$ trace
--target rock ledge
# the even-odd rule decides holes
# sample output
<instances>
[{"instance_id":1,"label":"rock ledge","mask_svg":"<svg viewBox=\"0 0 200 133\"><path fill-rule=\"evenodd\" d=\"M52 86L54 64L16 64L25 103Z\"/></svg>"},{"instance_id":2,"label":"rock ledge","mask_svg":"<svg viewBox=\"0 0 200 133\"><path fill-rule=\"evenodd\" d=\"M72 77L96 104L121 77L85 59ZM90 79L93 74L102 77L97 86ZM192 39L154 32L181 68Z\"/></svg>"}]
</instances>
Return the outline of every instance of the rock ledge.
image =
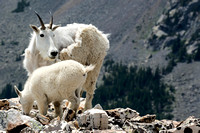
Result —
<instances>
[{"instance_id":1,"label":"rock ledge","mask_svg":"<svg viewBox=\"0 0 200 133\"><path fill-rule=\"evenodd\" d=\"M73 111L67 109L68 101L64 101L62 106L64 113L63 118L56 117L55 119L53 116L54 112L54 108L51 104L49 105L48 114L45 116L39 114L36 103L29 116L23 115L21 111L21 106L18 102L18 98L8 99L0 100L0 132L20 132L24 133L31 132L71 132L75 133L82 132L87 132L87 133L91 132L100 133L110 132L124 133L128 132L151 133L167 133L165 132L176 133L182 132L191 133L200 133L200 118L195 118L192 116L188 117L185 121L177 122L179 121L165 120L156 120L156 115L150 115L148 114L144 116L139 116L138 112L129 108L123 109L125 108L118 108L111 110L103 110L100 105L95 106L94 108L83 112L79 110L77 114ZM83 109L82 106L85 104L83 99L79 109Z\"/></svg>"}]
</instances>

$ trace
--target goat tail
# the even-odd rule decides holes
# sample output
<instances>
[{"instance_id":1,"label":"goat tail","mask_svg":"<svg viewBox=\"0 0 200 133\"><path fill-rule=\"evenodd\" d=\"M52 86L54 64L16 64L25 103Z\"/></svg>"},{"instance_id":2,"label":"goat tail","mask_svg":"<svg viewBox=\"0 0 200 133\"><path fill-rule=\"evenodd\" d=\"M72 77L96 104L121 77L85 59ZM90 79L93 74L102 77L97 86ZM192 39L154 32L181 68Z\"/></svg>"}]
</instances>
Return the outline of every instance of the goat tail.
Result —
<instances>
[{"instance_id":1,"label":"goat tail","mask_svg":"<svg viewBox=\"0 0 200 133\"><path fill-rule=\"evenodd\" d=\"M86 74L94 69L96 65L90 64L92 65L86 66L85 67L85 72Z\"/></svg>"}]
</instances>

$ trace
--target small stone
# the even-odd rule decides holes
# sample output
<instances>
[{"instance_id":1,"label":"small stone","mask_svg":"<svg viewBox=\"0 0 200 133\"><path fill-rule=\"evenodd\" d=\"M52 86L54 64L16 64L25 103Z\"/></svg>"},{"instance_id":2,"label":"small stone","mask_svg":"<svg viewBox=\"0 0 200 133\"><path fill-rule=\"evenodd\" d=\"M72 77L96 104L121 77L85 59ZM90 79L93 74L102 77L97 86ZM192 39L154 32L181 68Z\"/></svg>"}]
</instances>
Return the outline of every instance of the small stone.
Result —
<instances>
[{"instance_id":1,"label":"small stone","mask_svg":"<svg viewBox=\"0 0 200 133\"><path fill-rule=\"evenodd\" d=\"M163 13L158 20L157 23L158 24L162 23L166 17Z\"/></svg>"},{"instance_id":2,"label":"small stone","mask_svg":"<svg viewBox=\"0 0 200 133\"><path fill-rule=\"evenodd\" d=\"M24 128L19 132L22 133L35 133L35 131L30 127L26 127Z\"/></svg>"},{"instance_id":3,"label":"small stone","mask_svg":"<svg viewBox=\"0 0 200 133\"><path fill-rule=\"evenodd\" d=\"M60 122L62 121L52 121L50 124L46 125L45 126L44 130L42 131L49 132L59 132L63 131L63 128L64 130L67 122L65 121Z\"/></svg>"},{"instance_id":4,"label":"small stone","mask_svg":"<svg viewBox=\"0 0 200 133\"><path fill-rule=\"evenodd\" d=\"M44 125L46 125L50 123L50 119L47 117L43 115L39 114L37 114L36 118L38 118L36 119Z\"/></svg>"},{"instance_id":5,"label":"small stone","mask_svg":"<svg viewBox=\"0 0 200 133\"><path fill-rule=\"evenodd\" d=\"M0 130L5 130L7 126L7 121L8 123L7 118L7 111L1 110L0 111Z\"/></svg>"},{"instance_id":6,"label":"small stone","mask_svg":"<svg viewBox=\"0 0 200 133\"><path fill-rule=\"evenodd\" d=\"M63 121L61 123L61 129L64 131L71 132L72 130L70 126L67 122Z\"/></svg>"},{"instance_id":7,"label":"small stone","mask_svg":"<svg viewBox=\"0 0 200 133\"><path fill-rule=\"evenodd\" d=\"M98 109L103 110L102 106L100 104L96 104L94 107L94 109Z\"/></svg>"},{"instance_id":8,"label":"small stone","mask_svg":"<svg viewBox=\"0 0 200 133\"><path fill-rule=\"evenodd\" d=\"M187 54L194 54L198 47L195 45L189 45L187 48Z\"/></svg>"},{"instance_id":9,"label":"small stone","mask_svg":"<svg viewBox=\"0 0 200 133\"><path fill-rule=\"evenodd\" d=\"M74 110L70 109L66 109L63 114L62 119L63 120L68 121L66 122L72 121L75 116L76 112Z\"/></svg>"},{"instance_id":10,"label":"small stone","mask_svg":"<svg viewBox=\"0 0 200 133\"><path fill-rule=\"evenodd\" d=\"M177 10L178 9L174 9L169 12L170 17L172 17L176 14Z\"/></svg>"},{"instance_id":11,"label":"small stone","mask_svg":"<svg viewBox=\"0 0 200 133\"><path fill-rule=\"evenodd\" d=\"M167 36L167 33L161 30L160 27L161 26L154 26L153 29L153 33L159 38L164 37L162 36Z\"/></svg>"},{"instance_id":12,"label":"small stone","mask_svg":"<svg viewBox=\"0 0 200 133\"><path fill-rule=\"evenodd\" d=\"M166 128L166 129L170 129L175 128L175 126L172 120L161 120L161 121Z\"/></svg>"},{"instance_id":13,"label":"small stone","mask_svg":"<svg viewBox=\"0 0 200 133\"><path fill-rule=\"evenodd\" d=\"M117 119L129 119L139 116L139 113L136 111L129 108L124 109L122 108L119 108L111 110L106 110L107 114L112 117L115 117Z\"/></svg>"},{"instance_id":14,"label":"small stone","mask_svg":"<svg viewBox=\"0 0 200 133\"><path fill-rule=\"evenodd\" d=\"M77 130L79 128L78 121L74 120L76 121L73 121L74 126Z\"/></svg>"},{"instance_id":15,"label":"small stone","mask_svg":"<svg viewBox=\"0 0 200 133\"><path fill-rule=\"evenodd\" d=\"M117 125L112 125L111 130L123 130Z\"/></svg>"},{"instance_id":16,"label":"small stone","mask_svg":"<svg viewBox=\"0 0 200 133\"><path fill-rule=\"evenodd\" d=\"M9 108L9 104L8 100L4 99L2 100L0 100L0 109L3 110L8 110Z\"/></svg>"},{"instance_id":17,"label":"small stone","mask_svg":"<svg viewBox=\"0 0 200 133\"><path fill-rule=\"evenodd\" d=\"M150 54L145 58L148 59L152 58L152 54Z\"/></svg>"},{"instance_id":18,"label":"small stone","mask_svg":"<svg viewBox=\"0 0 200 133\"><path fill-rule=\"evenodd\" d=\"M117 119L121 118L120 117L120 113L119 115L118 109L114 109L110 110L106 110L106 112L108 115L109 116L113 117Z\"/></svg>"},{"instance_id":19,"label":"small stone","mask_svg":"<svg viewBox=\"0 0 200 133\"><path fill-rule=\"evenodd\" d=\"M78 126L78 122L76 120L74 121L67 122L70 127L71 130L74 131L79 130L81 128Z\"/></svg>"},{"instance_id":20,"label":"small stone","mask_svg":"<svg viewBox=\"0 0 200 133\"><path fill-rule=\"evenodd\" d=\"M136 122L147 123L151 123L155 121L156 115L150 115L148 114L142 117L139 116L136 118L131 119L132 122Z\"/></svg>"},{"instance_id":21,"label":"small stone","mask_svg":"<svg viewBox=\"0 0 200 133\"><path fill-rule=\"evenodd\" d=\"M29 114L29 116L33 118L36 117L39 112L39 110L31 110Z\"/></svg>"},{"instance_id":22,"label":"small stone","mask_svg":"<svg viewBox=\"0 0 200 133\"><path fill-rule=\"evenodd\" d=\"M120 116L120 118L124 118L125 117L125 119L129 119L139 116L139 113L136 111L129 108L127 108L123 110L119 110L120 114L121 114L125 115L124 116ZM122 113L122 112L123 112L124 113Z\"/></svg>"}]
</instances>

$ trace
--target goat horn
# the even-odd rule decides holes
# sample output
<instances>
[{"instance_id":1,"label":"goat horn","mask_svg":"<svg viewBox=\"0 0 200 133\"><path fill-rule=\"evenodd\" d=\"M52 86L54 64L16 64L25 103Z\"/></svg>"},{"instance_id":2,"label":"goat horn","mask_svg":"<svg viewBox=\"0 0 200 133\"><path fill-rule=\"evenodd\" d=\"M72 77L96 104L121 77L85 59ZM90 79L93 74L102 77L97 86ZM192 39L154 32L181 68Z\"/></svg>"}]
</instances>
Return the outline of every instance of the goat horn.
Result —
<instances>
[{"instance_id":1,"label":"goat horn","mask_svg":"<svg viewBox=\"0 0 200 133\"><path fill-rule=\"evenodd\" d=\"M42 27L41 28L42 30L46 30L44 29L46 28L41 18L37 12L35 10L35 13L39 19L40 23Z\"/></svg>"},{"instance_id":2,"label":"goat horn","mask_svg":"<svg viewBox=\"0 0 200 133\"><path fill-rule=\"evenodd\" d=\"M50 23L49 24L49 28L52 29L53 21L53 16L50 11L49 12L51 16Z\"/></svg>"}]
</instances>

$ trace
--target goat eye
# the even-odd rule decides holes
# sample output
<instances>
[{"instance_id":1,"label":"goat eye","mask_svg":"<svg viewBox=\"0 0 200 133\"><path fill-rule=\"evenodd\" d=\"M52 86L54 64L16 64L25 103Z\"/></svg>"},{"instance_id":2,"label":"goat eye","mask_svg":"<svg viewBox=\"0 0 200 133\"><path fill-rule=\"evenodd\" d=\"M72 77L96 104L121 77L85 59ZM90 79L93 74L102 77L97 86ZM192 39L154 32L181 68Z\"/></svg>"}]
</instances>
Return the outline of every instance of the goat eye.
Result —
<instances>
[{"instance_id":1,"label":"goat eye","mask_svg":"<svg viewBox=\"0 0 200 133\"><path fill-rule=\"evenodd\" d=\"M40 34L40 37L44 37L44 34Z\"/></svg>"}]
</instances>

